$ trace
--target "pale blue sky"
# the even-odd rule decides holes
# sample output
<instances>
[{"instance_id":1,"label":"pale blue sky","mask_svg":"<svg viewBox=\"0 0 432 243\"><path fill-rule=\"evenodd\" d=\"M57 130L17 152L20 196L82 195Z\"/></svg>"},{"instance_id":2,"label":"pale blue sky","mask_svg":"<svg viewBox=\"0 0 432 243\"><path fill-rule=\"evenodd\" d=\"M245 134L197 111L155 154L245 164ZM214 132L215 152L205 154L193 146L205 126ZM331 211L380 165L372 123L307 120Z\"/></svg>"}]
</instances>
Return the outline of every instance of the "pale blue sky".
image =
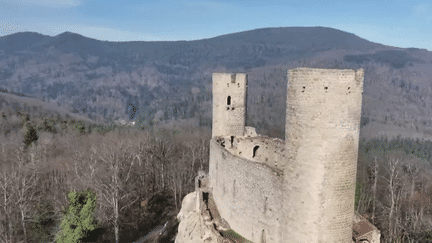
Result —
<instances>
[{"instance_id":1,"label":"pale blue sky","mask_svg":"<svg viewBox=\"0 0 432 243\"><path fill-rule=\"evenodd\" d=\"M0 37L18 32L31 31L52 36L68 31L99 40L116 41L157 41L192 40L215 37L215 36L259 28L301 26L317 26L330 27L351 33L373 42L404 48L412 47L432 50L432 3L428 1L406 1L393 0L383 1L343 0L339 1L305 0L290 1L276 0L223 0L217 1L183 0L45 0L0 0Z\"/></svg>"}]
</instances>

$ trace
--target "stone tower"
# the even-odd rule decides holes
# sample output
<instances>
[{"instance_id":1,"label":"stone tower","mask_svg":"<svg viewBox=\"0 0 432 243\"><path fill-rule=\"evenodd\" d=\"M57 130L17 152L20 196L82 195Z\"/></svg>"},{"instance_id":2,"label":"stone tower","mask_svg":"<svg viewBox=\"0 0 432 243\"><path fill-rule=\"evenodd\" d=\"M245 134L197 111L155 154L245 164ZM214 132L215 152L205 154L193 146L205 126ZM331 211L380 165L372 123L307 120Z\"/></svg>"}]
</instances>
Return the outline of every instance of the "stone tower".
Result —
<instances>
[{"instance_id":1,"label":"stone tower","mask_svg":"<svg viewBox=\"0 0 432 243\"><path fill-rule=\"evenodd\" d=\"M245 128L246 114L247 86L247 74L217 73L213 73L212 80L213 78L213 114L212 137L219 136L227 137L234 136L242 136Z\"/></svg>"},{"instance_id":2,"label":"stone tower","mask_svg":"<svg viewBox=\"0 0 432 243\"><path fill-rule=\"evenodd\" d=\"M281 234L292 242L325 242L344 243L352 241L352 230L354 210L354 200L361 111L364 69L355 70L296 68L288 71L288 82L285 144L287 159L284 170L284 199L283 203L284 223Z\"/></svg>"}]
</instances>

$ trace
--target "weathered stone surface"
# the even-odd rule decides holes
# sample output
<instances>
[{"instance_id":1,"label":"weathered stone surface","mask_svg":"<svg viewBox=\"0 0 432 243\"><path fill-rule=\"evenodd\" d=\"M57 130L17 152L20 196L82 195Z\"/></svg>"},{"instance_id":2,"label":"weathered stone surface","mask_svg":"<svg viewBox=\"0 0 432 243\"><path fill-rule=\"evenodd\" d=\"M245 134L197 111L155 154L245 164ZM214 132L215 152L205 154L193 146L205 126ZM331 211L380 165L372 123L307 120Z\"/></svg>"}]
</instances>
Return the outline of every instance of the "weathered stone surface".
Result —
<instances>
[{"instance_id":1,"label":"weathered stone surface","mask_svg":"<svg viewBox=\"0 0 432 243\"><path fill-rule=\"evenodd\" d=\"M204 220L200 212L196 211L196 207L195 206L197 198L196 191L187 195L184 199L182 203L182 207L180 212L177 217L180 221L178 229L178 233L175 240L175 243L218 243L218 238L222 238L216 234L216 232L211 230L212 225L210 219Z\"/></svg>"},{"instance_id":2,"label":"weathered stone surface","mask_svg":"<svg viewBox=\"0 0 432 243\"><path fill-rule=\"evenodd\" d=\"M204 241L203 237L205 233L203 228L201 224L200 215L196 212L194 211L190 213L179 223L178 233L176 238L175 243L188 243L186 242L195 243L200 243L204 242Z\"/></svg>"},{"instance_id":3,"label":"weathered stone surface","mask_svg":"<svg viewBox=\"0 0 432 243\"><path fill-rule=\"evenodd\" d=\"M184 197L182 204L182 207L177 217L177 219L181 222L191 214L191 213L196 212L195 207L196 202L197 198L196 192L192 192L194 193L190 193Z\"/></svg>"},{"instance_id":4,"label":"weathered stone surface","mask_svg":"<svg viewBox=\"0 0 432 243\"><path fill-rule=\"evenodd\" d=\"M219 242L226 241L219 232L229 228L237 234L250 241L272 243L289 242L329 242L342 243L351 242L353 237L357 240L367 239L374 242L379 241L379 231L367 221L353 222L356 175L364 70L355 70L297 68L288 71L287 107L285 140L274 139L258 135L254 128L245 126L247 87L247 74L213 73L213 115L212 138L210 142L210 155L208 183L201 174L196 181L196 195L185 198L184 204L187 208L178 215L183 219L179 228L178 242ZM230 241L238 242L227 234L223 233ZM209 215L205 210L212 210ZM192 203L194 197L197 203Z\"/></svg>"}]
</instances>

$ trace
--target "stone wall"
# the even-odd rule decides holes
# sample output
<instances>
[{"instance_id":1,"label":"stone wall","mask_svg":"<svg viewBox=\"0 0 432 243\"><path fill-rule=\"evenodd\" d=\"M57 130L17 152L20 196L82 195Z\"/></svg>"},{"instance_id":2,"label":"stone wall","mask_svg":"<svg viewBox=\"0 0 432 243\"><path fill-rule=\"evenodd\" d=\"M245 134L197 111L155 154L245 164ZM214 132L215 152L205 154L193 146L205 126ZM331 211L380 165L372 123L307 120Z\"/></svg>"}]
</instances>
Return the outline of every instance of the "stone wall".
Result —
<instances>
[{"instance_id":1,"label":"stone wall","mask_svg":"<svg viewBox=\"0 0 432 243\"><path fill-rule=\"evenodd\" d=\"M281 242L279 229L281 225L282 195L283 178L281 170L274 169L257 162L250 161L232 154L224 148L213 138L210 142L210 159L209 176L211 191L216 205L221 217L227 221L231 229L253 242L261 242L264 235L266 243Z\"/></svg>"},{"instance_id":2,"label":"stone wall","mask_svg":"<svg viewBox=\"0 0 432 243\"><path fill-rule=\"evenodd\" d=\"M254 137L235 137L231 138L226 136L224 145L227 150L231 153L240 157L256 162L260 162L269 166L282 170L284 167L286 161L285 150L285 144L283 140L276 138L269 138L265 136L258 136Z\"/></svg>"},{"instance_id":3,"label":"stone wall","mask_svg":"<svg viewBox=\"0 0 432 243\"><path fill-rule=\"evenodd\" d=\"M209 190L209 181L208 174L200 172L195 179L195 191L187 195L183 200L181 209L177 217L180 222L178 229L178 233L176 237L175 243L251 243L251 242L234 236L227 238L223 237L221 232L226 232L230 229L228 224L221 219L217 208L210 202L214 200ZM353 238L352 243L380 243L380 231L365 218L355 212L353 219L353 223L352 234ZM266 237L255 243L263 243L268 238ZM285 242L283 240L279 242Z\"/></svg>"}]
</instances>

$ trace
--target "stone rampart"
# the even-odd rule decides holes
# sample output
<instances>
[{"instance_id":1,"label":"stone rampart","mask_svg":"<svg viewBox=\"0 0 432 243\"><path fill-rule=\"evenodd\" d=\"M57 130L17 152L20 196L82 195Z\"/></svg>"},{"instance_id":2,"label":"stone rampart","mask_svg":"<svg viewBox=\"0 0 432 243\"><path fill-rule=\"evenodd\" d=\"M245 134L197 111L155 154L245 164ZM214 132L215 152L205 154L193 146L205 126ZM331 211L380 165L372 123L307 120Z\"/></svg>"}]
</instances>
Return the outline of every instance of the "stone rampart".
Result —
<instances>
[{"instance_id":1,"label":"stone rampart","mask_svg":"<svg viewBox=\"0 0 432 243\"><path fill-rule=\"evenodd\" d=\"M224 148L234 155L247 159L251 161L258 162L262 163L274 168L282 170L284 167L286 159L284 151L285 149L285 144L283 140L276 138L269 138L265 136L258 136L254 137L233 137L232 139L228 137L224 139Z\"/></svg>"},{"instance_id":2,"label":"stone rampart","mask_svg":"<svg viewBox=\"0 0 432 243\"><path fill-rule=\"evenodd\" d=\"M279 236L279 230L281 221L283 176L281 170L275 169L258 162L251 161L232 154L218 143L214 137L210 142L210 158L209 179L212 186L211 192L214 198L216 205L221 217L227 221L231 229L253 242L262 242L263 236L267 243L273 243L281 242Z\"/></svg>"}]
</instances>

